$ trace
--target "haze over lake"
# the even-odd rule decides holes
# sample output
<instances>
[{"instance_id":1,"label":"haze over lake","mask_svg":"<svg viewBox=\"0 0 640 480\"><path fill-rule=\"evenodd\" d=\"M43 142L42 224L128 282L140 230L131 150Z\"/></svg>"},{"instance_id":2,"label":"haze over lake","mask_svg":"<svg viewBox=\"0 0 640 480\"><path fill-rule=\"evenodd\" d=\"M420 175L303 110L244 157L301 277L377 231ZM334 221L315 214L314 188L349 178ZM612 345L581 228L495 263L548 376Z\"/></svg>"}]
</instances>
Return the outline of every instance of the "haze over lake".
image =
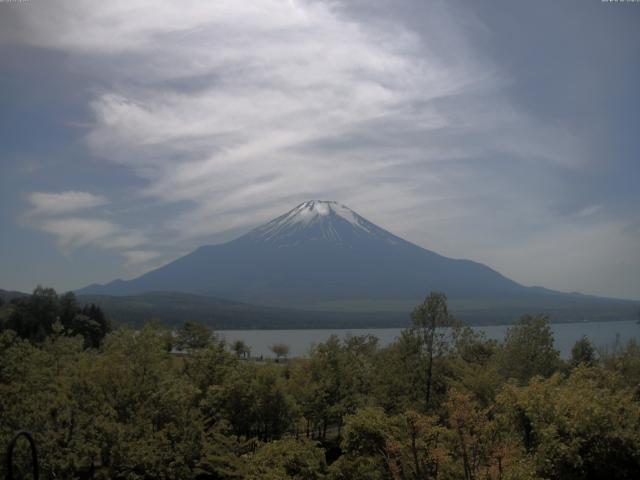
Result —
<instances>
[{"instance_id":1,"label":"haze over lake","mask_svg":"<svg viewBox=\"0 0 640 480\"><path fill-rule=\"evenodd\" d=\"M306 356L312 345L326 341L332 333L344 339L347 335L362 335L371 334L378 338L381 346L386 346L399 336L402 329L398 328L382 328L380 329L347 329L343 330L327 329L283 330L228 330L219 332L227 341L242 340L251 347L251 355L255 357L263 356L270 357L274 356L269 347L276 343L284 343L290 346L290 357ZM596 348L614 348L617 344L623 346L631 339L640 340L640 325L633 321L615 321L611 322L582 322L555 324L551 325L555 340L555 346L564 358L570 357L572 345L584 335L593 343ZM484 331L487 337L501 341L510 325L496 325L492 326L472 327L475 331Z\"/></svg>"}]
</instances>

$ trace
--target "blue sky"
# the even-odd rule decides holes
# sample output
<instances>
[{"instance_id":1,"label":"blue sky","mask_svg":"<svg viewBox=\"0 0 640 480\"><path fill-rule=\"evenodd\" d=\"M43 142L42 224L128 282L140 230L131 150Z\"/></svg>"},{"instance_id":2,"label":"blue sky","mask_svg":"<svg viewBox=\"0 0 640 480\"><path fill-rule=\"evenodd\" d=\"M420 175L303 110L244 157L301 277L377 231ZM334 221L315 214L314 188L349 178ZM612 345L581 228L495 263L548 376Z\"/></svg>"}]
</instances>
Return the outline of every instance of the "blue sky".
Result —
<instances>
[{"instance_id":1,"label":"blue sky","mask_svg":"<svg viewBox=\"0 0 640 480\"><path fill-rule=\"evenodd\" d=\"M32 1L0 4L0 288L30 290L39 282L62 291L117 278L130 278L204 245L228 240L309 199L332 199L345 204L374 223L424 247L449 256L482 261L522 284L640 300L640 122L640 4L591 1L318 1L314 0L194 1Z\"/></svg>"}]
</instances>

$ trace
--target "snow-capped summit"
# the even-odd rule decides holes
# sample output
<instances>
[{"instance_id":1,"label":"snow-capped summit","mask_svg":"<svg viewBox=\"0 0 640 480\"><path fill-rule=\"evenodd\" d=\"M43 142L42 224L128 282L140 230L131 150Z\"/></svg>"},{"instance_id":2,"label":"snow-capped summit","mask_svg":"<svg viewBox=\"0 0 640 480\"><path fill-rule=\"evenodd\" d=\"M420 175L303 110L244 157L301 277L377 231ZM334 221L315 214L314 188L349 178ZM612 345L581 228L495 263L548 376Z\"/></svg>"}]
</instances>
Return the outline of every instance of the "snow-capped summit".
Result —
<instances>
[{"instance_id":1,"label":"snow-capped summit","mask_svg":"<svg viewBox=\"0 0 640 480\"><path fill-rule=\"evenodd\" d=\"M333 215L336 215L355 226L360 226L358 220L359 216L346 206L334 201L310 200L299 205L284 215L286 222L291 223L297 223L308 224Z\"/></svg>"},{"instance_id":2,"label":"snow-capped summit","mask_svg":"<svg viewBox=\"0 0 640 480\"><path fill-rule=\"evenodd\" d=\"M346 206L334 201L311 200L300 204L285 214L257 228L248 234L248 238L256 242L267 242L281 247L298 245L302 242L317 240L326 241L347 246L355 240L367 236L393 244L400 240L388 232L376 226Z\"/></svg>"}]
</instances>

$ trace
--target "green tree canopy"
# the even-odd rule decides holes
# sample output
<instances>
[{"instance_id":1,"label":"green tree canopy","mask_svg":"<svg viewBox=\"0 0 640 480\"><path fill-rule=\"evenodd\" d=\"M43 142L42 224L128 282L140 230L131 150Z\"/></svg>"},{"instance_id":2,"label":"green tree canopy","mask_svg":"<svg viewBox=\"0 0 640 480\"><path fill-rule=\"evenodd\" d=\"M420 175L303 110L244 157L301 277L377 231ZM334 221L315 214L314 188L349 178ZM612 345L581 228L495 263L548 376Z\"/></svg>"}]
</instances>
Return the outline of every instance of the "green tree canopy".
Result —
<instances>
[{"instance_id":1,"label":"green tree canopy","mask_svg":"<svg viewBox=\"0 0 640 480\"><path fill-rule=\"evenodd\" d=\"M243 358L250 356L251 348L242 340L237 339L231 345L231 349L235 352L238 358L242 357Z\"/></svg>"},{"instance_id":2,"label":"green tree canopy","mask_svg":"<svg viewBox=\"0 0 640 480\"><path fill-rule=\"evenodd\" d=\"M111 324L101 309L97 305L91 304L80 307L72 291L59 296L54 289L37 286L32 295L14 300L3 327L13 330L21 337L36 343L42 342L54 332L54 325L59 322L63 328L62 332L66 335L82 335L85 340L85 347L97 348L111 328Z\"/></svg>"},{"instance_id":3,"label":"green tree canopy","mask_svg":"<svg viewBox=\"0 0 640 480\"><path fill-rule=\"evenodd\" d=\"M269 349L275 354L277 359L279 359L283 357L285 358L289 355L290 349L289 345L288 345L284 343L277 343L270 346Z\"/></svg>"},{"instance_id":4,"label":"green tree canopy","mask_svg":"<svg viewBox=\"0 0 640 480\"><path fill-rule=\"evenodd\" d=\"M176 347L181 350L185 350L189 351L204 348L210 345L214 337L213 331L207 326L195 321L185 321L177 331L176 334Z\"/></svg>"},{"instance_id":5,"label":"green tree canopy","mask_svg":"<svg viewBox=\"0 0 640 480\"><path fill-rule=\"evenodd\" d=\"M416 338L419 352L425 359L424 385L425 405L427 409L431 401L434 374L433 370L438 358L445 353L448 346L451 333L446 331L443 327L451 327L455 325L455 319L449 314L446 295L439 292L432 292L425 299L423 303L415 307L411 315L412 325L409 331Z\"/></svg>"},{"instance_id":6,"label":"green tree canopy","mask_svg":"<svg viewBox=\"0 0 640 480\"><path fill-rule=\"evenodd\" d=\"M576 341L571 350L571 365L575 367L582 363L588 366L594 366L596 362L596 351L586 336L583 336L580 340Z\"/></svg>"},{"instance_id":7,"label":"green tree canopy","mask_svg":"<svg viewBox=\"0 0 640 480\"><path fill-rule=\"evenodd\" d=\"M502 355L501 368L504 374L508 377L514 378L524 383L534 376L539 375L549 377L560 367L560 358L559 351L555 349L553 336L549 324L548 317L544 315L533 316L529 315L524 315L511 327L507 330L502 349Z\"/></svg>"}]
</instances>

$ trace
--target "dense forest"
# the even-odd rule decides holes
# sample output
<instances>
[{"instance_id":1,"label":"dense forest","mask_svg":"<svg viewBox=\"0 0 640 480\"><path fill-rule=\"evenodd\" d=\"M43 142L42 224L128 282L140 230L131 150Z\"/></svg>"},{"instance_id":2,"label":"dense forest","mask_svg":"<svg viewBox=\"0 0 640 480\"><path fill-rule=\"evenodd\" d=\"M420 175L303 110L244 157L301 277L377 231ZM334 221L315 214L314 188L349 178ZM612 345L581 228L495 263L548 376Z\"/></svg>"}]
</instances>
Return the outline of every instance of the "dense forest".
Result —
<instances>
[{"instance_id":1,"label":"dense forest","mask_svg":"<svg viewBox=\"0 0 640 480\"><path fill-rule=\"evenodd\" d=\"M188 321L175 333L153 323L137 330L119 328L114 330L97 306L78 307L72 295L57 296L51 289L37 289L33 296L5 302L0 311L0 445L7 446L17 429L32 431L40 457L41 478L152 479L295 479L302 480L375 479L483 479L636 479L640 470L640 347L634 342L607 351L594 349L586 338L575 343L570 360L560 358L545 316L524 316L512 324L503 342L491 341L456 321L448 312L445 295L432 293L412 312L412 323L392 345L382 348L372 336L354 336L342 341L335 337L315 346L305 358L286 359L286 345L274 346L279 360L256 361L241 341L229 346L204 326ZM15 468L28 471L27 446L20 442Z\"/></svg>"}]
</instances>

